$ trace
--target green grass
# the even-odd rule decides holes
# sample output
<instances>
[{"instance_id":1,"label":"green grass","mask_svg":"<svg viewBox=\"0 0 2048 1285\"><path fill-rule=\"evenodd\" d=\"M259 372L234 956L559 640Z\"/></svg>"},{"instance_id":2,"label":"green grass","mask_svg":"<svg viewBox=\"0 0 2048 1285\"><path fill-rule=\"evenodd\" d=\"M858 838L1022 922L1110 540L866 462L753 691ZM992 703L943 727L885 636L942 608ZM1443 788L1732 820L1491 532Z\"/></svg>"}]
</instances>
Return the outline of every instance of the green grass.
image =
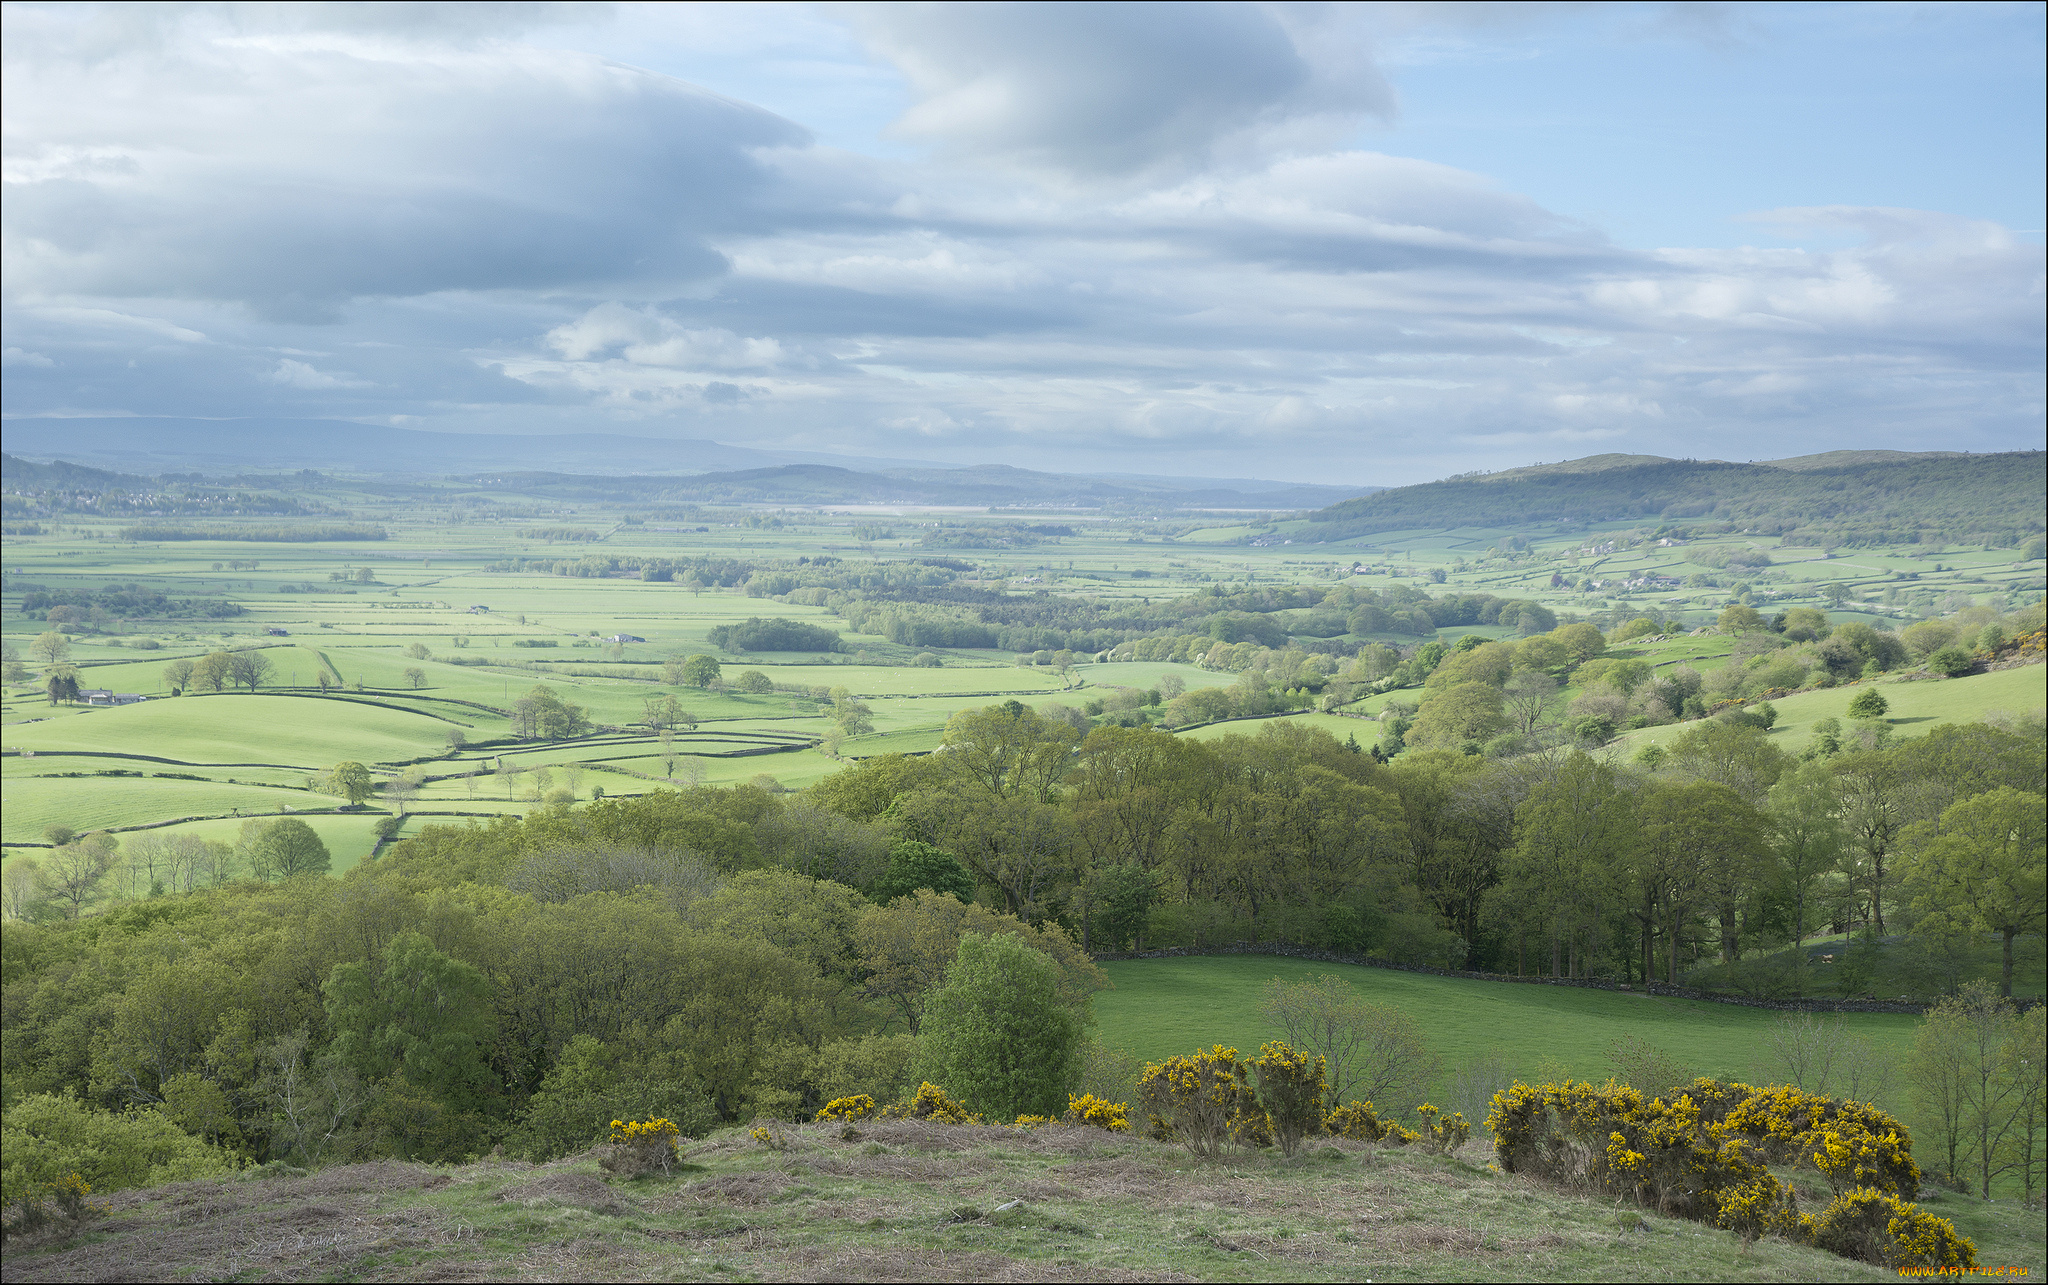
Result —
<instances>
[{"instance_id":1,"label":"green grass","mask_svg":"<svg viewBox=\"0 0 2048 1285\"><path fill-rule=\"evenodd\" d=\"M1100 1033L1105 1042L1152 1061L1220 1042L1249 1055L1282 1033L1258 1015L1264 986L1273 977L1292 982L1327 973L1344 977L1364 998L1397 1006L1413 1016L1449 1070L1495 1048L1524 1077L1554 1064L1576 1077L1600 1080L1613 1072L1606 1059L1612 1042L1632 1034L1659 1047L1699 1074L1728 1078L1774 1078L1760 1062L1765 1036L1780 1016L1772 1010L1581 988L1444 978L1392 970L1304 961L1279 956L1231 955L1174 959L1113 961L1102 965L1115 988L1095 997ZM1852 1027L1884 1048L1905 1054L1917 1019L1906 1015L1860 1014L1847 1016Z\"/></svg>"},{"instance_id":2,"label":"green grass","mask_svg":"<svg viewBox=\"0 0 2048 1285\"><path fill-rule=\"evenodd\" d=\"M1846 729L1854 725L1847 708L1856 695L1874 685L1890 704L1886 718L1898 737L1915 737L1945 723L1979 721L1995 711L2018 716L2040 711L2048 700L2048 666L2031 665L1962 678L1908 682L1884 681L1803 692L1772 701L1778 718L1771 732L1772 742L1792 754L1803 751L1812 738L1811 726L1822 718L1836 717ZM1678 723L1626 733L1617 743L1631 756L1649 744L1666 744L1680 736L1688 724Z\"/></svg>"},{"instance_id":3,"label":"green grass","mask_svg":"<svg viewBox=\"0 0 2048 1285\"><path fill-rule=\"evenodd\" d=\"M154 755L190 763L259 763L321 768L343 759L377 762L404 760L443 750L449 723L425 715L341 700L259 694L188 697L92 711L88 716L7 728L5 742L9 749L80 750Z\"/></svg>"},{"instance_id":4,"label":"green grass","mask_svg":"<svg viewBox=\"0 0 2048 1285\"><path fill-rule=\"evenodd\" d=\"M230 814L238 807L244 816L275 813L279 807L332 807L341 800L300 791L201 781L135 779L23 777L10 775L5 782L5 809L0 815L0 840L10 843L40 843L46 826L64 824L81 833L175 817Z\"/></svg>"},{"instance_id":5,"label":"green grass","mask_svg":"<svg viewBox=\"0 0 2048 1285\"><path fill-rule=\"evenodd\" d=\"M1361 748L1369 748L1378 741L1383 726L1376 721L1330 714L1303 712L1272 718L1239 719L1204 725L1179 734L1199 740L1214 740L1227 735L1258 735L1263 728L1283 721L1291 725L1315 727L1328 733L1343 744L1354 738Z\"/></svg>"}]
</instances>

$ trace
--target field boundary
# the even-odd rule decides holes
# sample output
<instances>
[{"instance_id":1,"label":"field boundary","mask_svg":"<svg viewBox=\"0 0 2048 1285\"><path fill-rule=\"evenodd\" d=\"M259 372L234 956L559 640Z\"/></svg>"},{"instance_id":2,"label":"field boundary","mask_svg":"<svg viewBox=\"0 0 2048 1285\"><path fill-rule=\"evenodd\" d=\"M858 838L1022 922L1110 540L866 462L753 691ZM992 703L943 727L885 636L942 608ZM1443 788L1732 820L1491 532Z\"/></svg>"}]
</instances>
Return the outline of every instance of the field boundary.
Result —
<instances>
[{"instance_id":1,"label":"field boundary","mask_svg":"<svg viewBox=\"0 0 2048 1285\"><path fill-rule=\"evenodd\" d=\"M1628 983L1596 978L1559 978L1507 975L1409 964L1291 944L1238 942L1211 947L1172 947L1139 952L1093 952L1090 957L1096 962L1232 955L1259 954L1352 965L1459 979L1593 989L1785 1011L1923 1015L1931 1004L1904 1000L1758 999L1717 994L1655 982ZM2023 1010L2044 1000L2013 1000Z\"/></svg>"}]
</instances>

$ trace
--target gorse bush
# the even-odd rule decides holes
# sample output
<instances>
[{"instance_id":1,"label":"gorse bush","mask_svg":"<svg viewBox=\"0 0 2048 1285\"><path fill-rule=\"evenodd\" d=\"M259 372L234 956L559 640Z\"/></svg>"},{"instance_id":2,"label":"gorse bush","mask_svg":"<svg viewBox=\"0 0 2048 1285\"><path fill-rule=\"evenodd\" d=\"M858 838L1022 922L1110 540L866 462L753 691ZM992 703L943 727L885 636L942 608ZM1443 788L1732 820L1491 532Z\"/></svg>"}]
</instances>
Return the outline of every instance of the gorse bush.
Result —
<instances>
[{"instance_id":1,"label":"gorse bush","mask_svg":"<svg viewBox=\"0 0 2048 1285\"><path fill-rule=\"evenodd\" d=\"M1162 1064L1147 1064L1140 1081L1140 1098L1154 1139L1180 1141L1198 1156L1215 1157L1230 1149L1262 1145L1271 1139L1270 1121L1251 1084L1249 1068L1240 1060L1236 1049L1217 1045L1208 1050L1171 1058Z\"/></svg>"},{"instance_id":2,"label":"gorse bush","mask_svg":"<svg viewBox=\"0 0 2048 1285\"><path fill-rule=\"evenodd\" d=\"M642 1122L611 1120L610 1149L600 1160L600 1166L610 1172L629 1178L656 1173L668 1176L683 1156L678 1141L680 1130L675 1123L664 1117Z\"/></svg>"},{"instance_id":3,"label":"gorse bush","mask_svg":"<svg viewBox=\"0 0 2048 1285\"><path fill-rule=\"evenodd\" d=\"M827 1103L815 1116L817 1121L854 1121L867 1118L876 1112L875 1100L865 1093L848 1097L836 1098Z\"/></svg>"},{"instance_id":4,"label":"gorse bush","mask_svg":"<svg viewBox=\"0 0 2048 1285\"><path fill-rule=\"evenodd\" d=\"M1270 1121L1273 1133L1284 1155L1294 1155L1304 1138L1322 1132L1325 1115L1324 1098L1329 1088L1325 1074L1327 1059L1291 1048L1286 1042L1269 1042L1262 1045L1260 1056L1249 1063L1257 1082L1257 1096Z\"/></svg>"},{"instance_id":5,"label":"gorse bush","mask_svg":"<svg viewBox=\"0 0 2048 1285\"><path fill-rule=\"evenodd\" d=\"M1355 1101L1328 1112L1325 1120L1325 1129L1331 1135L1357 1141L1404 1147L1415 1141L1421 1135L1377 1114L1372 1103Z\"/></svg>"},{"instance_id":6,"label":"gorse bush","mask_svg":"<svg viewBox=\"0 0 2048 1285\"><path fill-rule=\"evenodd\" d=\"M1800 1236L1817 1247L1842 1256L1897 1269L1929 1269L1968 1270L1977 1266L1974 1244L1958 1233L1950 1220L1930 1214L1888 1192L1867 1188L1854 1188L1839 1195L1820 1216L1801 1216Z\"/></svg>"},{"instance_id":7,"label":"gorse bush","mask_svg":"<svg viewBox=\"0 0 2048 1285\"><path fill-rule=\"evenodd\" d=\"M1064 1123L1089 1125L1112 1132L1128 1132L1130 1128L1125 1103L1105 1101L1088 1093L1070 1097L1068 1110L1064 1118Z\"/></svg>"},{"instance_id":8,"label":"gorse bush","mask_svg":"<svg viewBox=\"0 0 2048 1285\"><path fill-rule=\"evenodd\" d=\"M934 1120L942 1123L965 1124L980 1124L983 1118L969 1110L966 1104L949 1096L943 1088L928 1081L921 1084L915 1095L906 1103L896 1104L883 1108L879 1114L881 1119L901 1119Z\"/></svg>"},{"instance_id":9,"label":"gorse bush","mask_svg":"<svg viewBox=\"0 0 2048 1285\"><path fill-rule=\"evenodd\" d=\"M1871 1262L1893 1265L1950 1265L1974 1258L1974 1248L1945 1221L1930 1217L1900 1198L1917 1190L1921 1172L1910 1156L1910 1138L1896 1120L1870 1106L1821 1098L1787 1086L1765 1089L1702 1078L1667 1101L1612 1082L1603 1087L1572 1081L1540 1085L1516 1084L1496 1095L1488 1122L1502 1169L1632 1198L1644 1205L1732 1230L1746 1237L1780 1233ZM1838 1195L1820 1219L1799 1213L1794 1191L1767 1172L1766 1163L1810 1164L1828 1178Z\"/></svg>"},{"instance_id":10,"label":"gorse bush","mask_svg":"<svg viewBox=\"0 0 2048 1285\"><path fill-rule=\"evenodd\" d=\"M1432 1154L1452 1154L1470 1138L1471 1126L1462 1113L1455 1112L1446 1117L1432 1104L1424 1103L1415 1110L1421 1118L1424 1126L1417 1136L1421 1139L1424 1150Z\"/></svg>"}]
</instances>

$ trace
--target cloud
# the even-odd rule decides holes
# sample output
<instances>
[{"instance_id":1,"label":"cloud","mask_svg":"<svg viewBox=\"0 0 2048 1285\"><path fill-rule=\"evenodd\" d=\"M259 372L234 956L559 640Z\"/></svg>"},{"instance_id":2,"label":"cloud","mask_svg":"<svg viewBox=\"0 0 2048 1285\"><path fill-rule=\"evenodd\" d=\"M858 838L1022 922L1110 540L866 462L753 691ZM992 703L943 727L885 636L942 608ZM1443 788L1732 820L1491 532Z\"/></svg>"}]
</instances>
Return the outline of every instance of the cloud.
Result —
<instances>
[{"instance_id":1,"label":"cloud","mask_svg":"<svg viewBox=\"0 0 2048 1285\"><path fill-rule=\"evenodd\" d=\"M8 413L314 416L449 427L623 430L817 449L1035 465L1391 482L1600 448L1751 457L1847 445L1999 447L2039 440L2043 252L2004 228L1937 212L1826 205L1755 215L1796 245L1637 252L1471 170L1331 140L1394 101L1370 63L1373 33L1535 21L1525 8L1490 10L1221 5L860 8L853 20L910 80L903 129L931 146L919 159L883 159L815 146L802 125L680 81L547 44L581 10L281 6L7 9L5 287Z\"/></svg>"},{"instance_id":2,"label":"cloud","mask_svg":"<svg viewBox=\"0 0 2048 1285\"><path fill-rule=\"evenodd\" d=\"M346 372L339 374L320 371L309 364L293 359L280 359L275 369L266 377L272 382L299 389L317 390L370 387L370 383Z\"/></svg>"},{"instance_id":3,"label":"cloud","mask_svg":"<svg viewBox=\"0 0 2048 1285\"><path fill-rule=\"evenodd\" d=\"M279 319L332 320L349 299L456 291L594 288L668 291L721 274L725 265L706 238L744 224L758 226L765 176L754 149L801 144L805 131L769 113L672 80L582 55L490 40L453 44L331 24L245 31L247 14L205 10L187 11L148 38L121 45L99 31L87 56L84 36L36 12L17 20L5 73L10 146L5 253L10 289L19 296L68 294L232 300Z\"/></svg>"},{"instance_id":4,"label":"cloud","mask_svg":"<svg viewBox=\"0 0 2048 1285\"><path fill-rule=\"evenodd\" d=\"M614 303L597 306L574 321L557 327L548 333L547 343L569 361L584 361L616 351L620 360L636 365L718 370L767 369L785 364L788 355L776 339L743 337L725 329L689 329L647 310L636 310Z\"/></svg>"},{"instance_id":5,"label":"cloud","mask_svg":"<svg viewBox=\"0 0 2048 1285\"><path fill-rule=\"evenodd\" d=\"M1089 178L1178 173L1198 168L1251 138L1301 132L1306 125L1393 114L1394 94L1367 54L1357 24L1330 21L1315 7L1287 8L1246 3L1110 5L1003 3L966 6L859 5L852 10L856 28L907 77L919 99L894 126L899 135L938 144L949 156L981 163L1011 164Z\"/></svg>"}]
</instances>

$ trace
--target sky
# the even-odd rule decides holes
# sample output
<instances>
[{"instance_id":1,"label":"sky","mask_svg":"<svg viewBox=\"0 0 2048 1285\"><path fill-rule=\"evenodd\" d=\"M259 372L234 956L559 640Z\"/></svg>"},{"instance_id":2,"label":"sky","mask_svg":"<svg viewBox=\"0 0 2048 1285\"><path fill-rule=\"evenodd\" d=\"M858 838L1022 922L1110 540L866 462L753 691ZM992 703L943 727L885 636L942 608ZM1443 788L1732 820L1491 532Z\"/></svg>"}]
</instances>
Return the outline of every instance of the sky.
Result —
<instances>
[{"instance_id":1,"label":"sky","mask_svg":"<svg viewBox=\"0 0 2048 1285\"><path fill-rule=\"evenodd\" d=\"M2010 450L2044 445L2043 4L177 4L0 6L4 168L0 271L4 415L328 418L455 432L605 432L964 464L1384 485L1611 452L1749 460L1852 448Z\"/></svg>"}]
</instances>

